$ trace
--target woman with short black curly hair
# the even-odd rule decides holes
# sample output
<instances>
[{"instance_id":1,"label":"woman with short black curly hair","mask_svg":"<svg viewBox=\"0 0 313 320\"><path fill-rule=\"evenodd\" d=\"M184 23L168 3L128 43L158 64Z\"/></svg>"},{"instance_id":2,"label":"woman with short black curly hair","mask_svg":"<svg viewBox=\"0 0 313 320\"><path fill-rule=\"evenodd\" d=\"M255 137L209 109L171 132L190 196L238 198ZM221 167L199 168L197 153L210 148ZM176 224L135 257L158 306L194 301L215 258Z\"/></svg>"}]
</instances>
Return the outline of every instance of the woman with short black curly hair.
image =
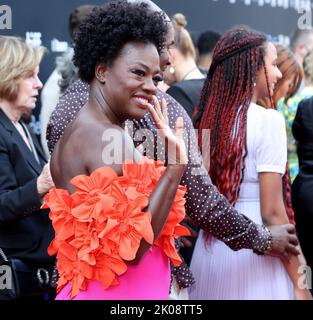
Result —
<instances>
[{"instance_id":1,"label":"woman with short black curly hair","mask_svg":"<svg viewBox=\"0 0 313 320\"><path fill-rule=\"evenodd\" d=\"M97 63L104 63L110 66L120 52L125 43L130 41L148 43L154 44L160 53L165 41L165 37L169 26L165 21L165 15L161 12L155 12L152 16L147 10L148 5L144 3L135 4L131 4L125 1L110 2L107 9L100 7L96 7L90 15L88 21L81 26L75 38L75 46L74 63L79 69L79 74L81 79L89 83L93 80L95 67ZM128 10L130 6L136 6L139 10Z\"/></svg>"},{"instance_id":2,"label":"woman with short black curly hair","mask_svg":"<svg viewBox=\"0 0 313 320\"><path fill-rule=\"evenodd\" d=\"M174 245L174 237L188 234L188 230L178 224L185 217L184 200L184 187L178 186L185 169L187 157L182 136L183 120L178 117L174 134L167 125L166 102L160 106L156 97L157 85L161 78L159 53L164 42L168 26L162 14L150 11L145 4L133 4L123 1L116 1L95 10L81 27L75 42L75 64L79 67L80 77L90 83L89 100L68 127L55 147L51 160L51 171L56 187L46 196L46 206L51 207L51 216L56 236L49 248L49 254L57 254L58 261L57 265L60 276L58 284L58 299L101 299L106 300L119 299L168 299L170 284L170 259L176 267L182 263ZM128 119L142 119L148 110L151 114L163 139L167 139L169 152L167 167L141 156L135 148L133 142L124 129L124 122Z\"/></svg>"}]
</instances>

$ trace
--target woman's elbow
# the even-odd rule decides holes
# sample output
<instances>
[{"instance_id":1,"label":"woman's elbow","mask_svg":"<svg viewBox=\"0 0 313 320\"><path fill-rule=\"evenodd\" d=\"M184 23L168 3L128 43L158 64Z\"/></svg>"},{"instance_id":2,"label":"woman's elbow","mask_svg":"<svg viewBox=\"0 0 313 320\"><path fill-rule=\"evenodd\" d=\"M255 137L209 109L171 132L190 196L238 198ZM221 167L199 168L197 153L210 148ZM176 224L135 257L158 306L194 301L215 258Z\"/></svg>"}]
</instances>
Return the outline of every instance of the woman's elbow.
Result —
<instances>
[{"instance_id":1,"label":"woman's elbow","mask_svg":"<svg viewBox=\"0 0 313 320\"><path fill-rule=\"evenodd\" d=\"M134 265L138 265L142 259L144 255L144 253L142 254L138 254L138 252L134 260L129 261L129 264Z\"/></svg>"},{"instance_id":2,"label":"woman's elbow","mask_svg":"<svg viewBox=\"0 0 313 320\"><path fill-rule=\"evenodd\" d=\"M133 265L138 265L141 261L143 258L145 254L151 247L151 245L150 245L144 241L145 242L141 244L138 250L134 259L128 262Z\"/></svg>"},{"instance_id":3,"label":"woman's elbow","mask_svg":"<svg viewBox=\"0 0 313 320\"><path fill-rule=\"evenodd\" d=\"M284 208L281 210L276 210L274 209L266 212L262 212L262 219L264 224L267 225L275 225L289 223L289 221Z\"/></svg>"},{"instance_id":4,"label":"woman's elbow","mask_svg":"<svg viewBox=\"0 0 313 320\"><path fill-rule=\"evenodd\" d=\"M273 215L274 216L270 216L262 217L263 224L268 226L281 224L280 219L279 221L278 217Z\"/></svg>"}]
</instances>

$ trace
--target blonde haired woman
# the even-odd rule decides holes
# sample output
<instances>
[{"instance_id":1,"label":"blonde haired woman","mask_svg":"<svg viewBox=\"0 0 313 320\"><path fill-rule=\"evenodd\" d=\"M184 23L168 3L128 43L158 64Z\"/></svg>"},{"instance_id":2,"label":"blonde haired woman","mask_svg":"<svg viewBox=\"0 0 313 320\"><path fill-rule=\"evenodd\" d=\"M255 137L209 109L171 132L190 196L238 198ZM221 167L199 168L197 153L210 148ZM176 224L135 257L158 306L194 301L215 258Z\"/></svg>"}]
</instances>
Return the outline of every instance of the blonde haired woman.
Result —
<instances>
[{"instance_id":1,"label":"blonde haired woman","mask_svg":"<svg viewBox=\"0 0 313 320\"><path fill-rule=\"evenodd\" d=\"M42 198L53 185L48 166L41 147L36 138L22 120L22 115L26 112L32 111L35 107L38 94L43 85L38 78L39 68L44 52L44 48L34 48L27 44L21 39L16 37L0 36L0 176L0 261L8 259L13 263L18 278L19 292L15 295L9 291L0 290L0 300L5 299L27 297L44 298L44 293L48 290L55 258L48 256L47 248L53 237L53 230L49 219L47 210L41 210Z\"/></svg>"},{"instance_id":2,"label":"blonde haired woman","mask_svg":"<svg viewBox=\"0 0 313 320\"><path fill-rule=\"evenodd\" d=\"M204 82L204 76L196 65L196 52L190 35L186 28L187 24L185 16L180 13L178 13L173 16L172 21L174 36L174 45L170 50L170 61L171 65L164 73L164 82L171 87L166 92L169 94L182 105L191 118L196 104L200 95L200 92Z\"/></svg>"}]
</instances>

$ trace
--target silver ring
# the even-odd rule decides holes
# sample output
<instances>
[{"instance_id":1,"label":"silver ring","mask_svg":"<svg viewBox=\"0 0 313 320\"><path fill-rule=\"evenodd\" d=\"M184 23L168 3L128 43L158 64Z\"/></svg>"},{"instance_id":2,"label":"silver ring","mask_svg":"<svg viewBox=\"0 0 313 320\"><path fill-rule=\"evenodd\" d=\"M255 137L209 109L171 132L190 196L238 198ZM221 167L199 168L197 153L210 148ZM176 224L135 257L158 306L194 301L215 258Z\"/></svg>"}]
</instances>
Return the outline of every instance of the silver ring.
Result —
<instances>
[{"instance_id":1,"label":"silver ring","mask_svg":"<svg viewBox=\"0 0 313 320\"><path fill-rule=\"evenodd\" d=\"M37 278L39 282L40 286L47 286L49 284L50 280L49 272L46 269L42 268L38 268L37 273Z\"/></svg>"}]
</instances>

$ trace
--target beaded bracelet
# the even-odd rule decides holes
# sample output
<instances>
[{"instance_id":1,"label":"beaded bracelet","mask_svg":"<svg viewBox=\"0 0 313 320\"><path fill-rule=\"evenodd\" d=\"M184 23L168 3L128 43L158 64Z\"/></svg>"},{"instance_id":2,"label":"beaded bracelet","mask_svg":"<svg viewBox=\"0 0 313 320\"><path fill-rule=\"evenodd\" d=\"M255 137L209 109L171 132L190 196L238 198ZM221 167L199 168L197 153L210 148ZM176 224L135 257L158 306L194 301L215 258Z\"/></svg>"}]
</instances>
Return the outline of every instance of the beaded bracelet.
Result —
<instances>
[{"instance_id":1,"label":"beaded bracelet","mask_svg":"<svg viewBox=\"0 0 313 320\"><path fill-rule=\"evenodd\" d=\"M265 226L263 226L265 231L267 234L267 246L264 252L264 253L268 253L272 251L273 247L273 237L271 231Z\"/></svg>"},{"instance_id":2,"label":"beaded bracelet","mask_svg":"<svg viewBox=\"0 0 313 320\"><path fill-rule=\"evenodd\" d=\"M258 255L263 255L269 253L273 248L273 237L271 232L266 226L262 225L262 227L266 234L267 238L267 242L265 250L254 249L253 252L257 254Z\"/></svg>"}]
</instances>

